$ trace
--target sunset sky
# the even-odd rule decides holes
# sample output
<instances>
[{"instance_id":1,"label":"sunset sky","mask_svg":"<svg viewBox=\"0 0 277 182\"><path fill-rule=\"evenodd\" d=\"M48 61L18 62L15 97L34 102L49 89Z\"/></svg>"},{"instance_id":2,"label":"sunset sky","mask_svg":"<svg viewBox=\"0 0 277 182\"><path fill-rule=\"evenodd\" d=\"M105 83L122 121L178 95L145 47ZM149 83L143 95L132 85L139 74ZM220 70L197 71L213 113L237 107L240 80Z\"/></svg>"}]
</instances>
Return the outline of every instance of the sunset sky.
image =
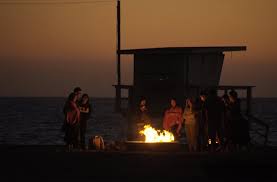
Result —
<instances>
[{"instance_id":1,"label":"sunset sky","mask_svg":"<svg viewBox=\"0 0 277 182\"><path fill-rule=\"evenodd\" d=\"M116 0L102 3L64 4L6 4L2 2L36 2L27 0L7 1L0 0L0 96L65 96L74 86L79 86L92 97L114 97L114 90L112 84L116 84ZM246 45L248 50L243 52L226 53L220 84L229 85L255 85L254 96L261 97L277 97L277 0L121 0L122 10L122 49L161 47L212 46L223 46ZM126 84L132 83L132 70L133 66L132 57L122 56L122 82ZM70 0L42 0L42 2L73 2ZM83 0L74 0L79 2Z\"/></svg>"}]
</instances>

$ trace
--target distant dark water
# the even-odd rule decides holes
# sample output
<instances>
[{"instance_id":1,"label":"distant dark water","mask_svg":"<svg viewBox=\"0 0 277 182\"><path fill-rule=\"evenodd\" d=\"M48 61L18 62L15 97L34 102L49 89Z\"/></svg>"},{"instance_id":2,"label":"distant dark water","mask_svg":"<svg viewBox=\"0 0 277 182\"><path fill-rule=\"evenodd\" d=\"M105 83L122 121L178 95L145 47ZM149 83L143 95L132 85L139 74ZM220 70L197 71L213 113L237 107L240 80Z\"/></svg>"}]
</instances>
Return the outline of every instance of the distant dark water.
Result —
<instances>
[{"instance_id":1,"label":"distant dark water","mask_svg":"<svg viewBox=\"0 0 277 182\"><path fill-rule=\"evenodd\" d=\"M66 98L0 98L0 143L3 144L63 144L63 137L64 133L60 131L63 119L62 109ZM113 112L113 99L92 99L91 103L93 107L94 112L88 122L87 136L100 135L109 140L115 140L122 139L124 128L124 119L120 115Z\"/></svg>"},{"instance_id":2,"label":"distant dark water","mask_svg":"<svg viewBox=\"0 0 277 182\"><path fill-rule=\"evenodd\" d=\"M0 98L0 144L63 144L63 134L60 130L63 119L62 109L66 98ZM106 99L93 99L91 100L94 111L89 121L87 134L87 138L94 135L99 135L103 136L105 140L120 140L125 138L126 120L118 114L114 113L114 100L108 98ZM270 145L274 145L277 146L277 98L258 98L253 100L253 114L270 125L270 133L269 137Z\"/></svg>"}]
</instances>

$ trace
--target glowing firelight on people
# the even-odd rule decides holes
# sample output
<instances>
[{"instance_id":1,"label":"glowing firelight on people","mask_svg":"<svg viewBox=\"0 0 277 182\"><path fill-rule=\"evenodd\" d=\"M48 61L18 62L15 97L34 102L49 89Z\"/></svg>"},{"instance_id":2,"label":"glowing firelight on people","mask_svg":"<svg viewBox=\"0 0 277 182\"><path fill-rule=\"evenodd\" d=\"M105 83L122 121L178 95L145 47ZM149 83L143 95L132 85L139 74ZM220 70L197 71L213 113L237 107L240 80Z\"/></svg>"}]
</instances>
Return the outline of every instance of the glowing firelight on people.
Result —
<instances>
[{"instance_id":1,"label":"glowing firelight on people","mask_svg":"<svg viewBox=\"0 0 277 182\"><path fill-rule=\"evenodd\" d=\"M167 142L173 142L174 140L174 136L171 132L164 130L163 131L157 130L149 125L145 125L143 130L142 130L139 132L140 134L145 136L145 141L146 143L150 143Z\"/></svg>"}]
</instances>

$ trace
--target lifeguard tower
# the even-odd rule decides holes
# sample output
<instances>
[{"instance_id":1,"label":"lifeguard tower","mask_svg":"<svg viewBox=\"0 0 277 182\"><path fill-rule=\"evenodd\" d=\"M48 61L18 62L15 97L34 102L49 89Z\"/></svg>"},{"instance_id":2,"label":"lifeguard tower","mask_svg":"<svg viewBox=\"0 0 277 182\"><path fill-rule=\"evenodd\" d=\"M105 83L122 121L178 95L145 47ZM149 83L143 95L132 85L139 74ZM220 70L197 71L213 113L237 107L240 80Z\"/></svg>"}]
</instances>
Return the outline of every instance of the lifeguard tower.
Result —
<instances>
[{"instance_id":1,"label":"lifeguard tower","mask_svg":"<svg viewBox=\"0 0 277 182\"><path fill-rule=\"evenodd\" d=\"M115 104L116 111L122 111L122 99L121 95L122 90L127 89L128 93L127 99L128 103L127 111L133 111L136 107L141 97L146 97L151 111L157 113L161 112L168 106L169 100L172 97L176 98L182 105L186 96L195 96L199 93L201 89L208 88L213 88L219 90L223 90L226 92L231 89L242 90L247 90L247 106L246 112L250 114L251 108L252 86L220 86L219 84L224 58L224 52L242 51L246 51L246 46L231 46L209 47L176 47L154 48L132 49L121 49L120 35L120 1L118 0L117 7L117 84L114 86L116 91ZM134 60L133 77L134 77L132 85L126 85L121 83L121 68L120 64L122 55L133 55Z\"/></svg>"},{"instance_id":2,"label":"lifeguard tower","mask_svg":"<svg viewBox=\"0 0 277 182\"><path fill-rule=\"evenodd\" d=\"M247 90L248 106L248 113L250 110L250 103L252 86L219 86L221 72L224 61L224 53L231 51L246 51L246 46L225 46L223 47L181 47L159 48L137 49L120 50L117 54L124 55L133 55L134 59L133 85L114 85L118 96L122 89L128 89L128 110L130 111L134 110L141 97L146 97L151 111L155 113L161 112L168 106L169 100L172 97L176 98L178 102L183 104L184 99L189 96L197 96L202 88L213 88L226 91L232 89L243 89ZM121 110L121 98L116 97L117 110Z\"/></svg>"}]
</instances>

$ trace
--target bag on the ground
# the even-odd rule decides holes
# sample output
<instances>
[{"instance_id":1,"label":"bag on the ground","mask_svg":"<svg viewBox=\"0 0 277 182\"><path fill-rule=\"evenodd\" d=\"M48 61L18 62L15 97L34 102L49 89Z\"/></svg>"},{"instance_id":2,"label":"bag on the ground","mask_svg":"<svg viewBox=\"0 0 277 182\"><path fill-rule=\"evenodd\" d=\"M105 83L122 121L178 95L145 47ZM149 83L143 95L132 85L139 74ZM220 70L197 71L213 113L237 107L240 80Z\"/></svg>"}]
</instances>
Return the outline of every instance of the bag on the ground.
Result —
<instances>
[{"instance_id":1,"label":"bag on the ground","mask_svg":"<svg viewBox=\"0 0 277 182\"><path fill-rule=\"evenodd\" d=\"M97 150L104 150L105 148L105 146L103 138L100 136L94 136L90 138L90 143L91 147Z\"/></svg>"}]
</instances>

